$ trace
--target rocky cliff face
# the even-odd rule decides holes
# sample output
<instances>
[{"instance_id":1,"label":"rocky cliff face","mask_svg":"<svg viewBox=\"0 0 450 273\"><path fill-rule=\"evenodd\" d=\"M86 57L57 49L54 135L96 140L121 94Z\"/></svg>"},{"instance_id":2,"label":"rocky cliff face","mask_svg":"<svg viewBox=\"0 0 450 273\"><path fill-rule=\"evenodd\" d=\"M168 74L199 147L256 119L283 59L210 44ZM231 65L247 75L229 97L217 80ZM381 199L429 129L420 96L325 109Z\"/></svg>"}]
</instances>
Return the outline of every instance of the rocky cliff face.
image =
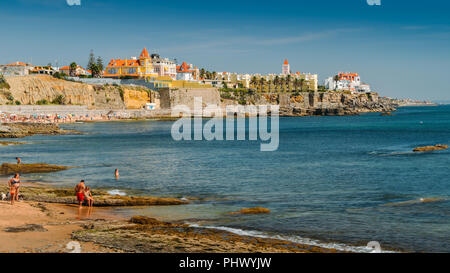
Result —
<instances>
[{"instance_id":1,"label":"rocky cliff face","mask_svg":"<svg viewBox=\"0 0 450 273\"><path fill-rule=\"evenodd\" d=\"M361 94L355 94L335 92L308 92L286 93L258 93L254 92L246 93L220 91L223 105L230 104L239 104L262 105L271 104L280 105L280 115L287 116L325 115L350 115L367 112L374 112L395 111L395 105L380 100L377 93Z\"/></svg>"},{"instance_id":2,"label":"rocky cliff face","mask_svg":"<svg viewBox=\"0 0 450 273\"><path fill-rule=\"evenodd\" d=\"M11 88L0 90L0 104L14 104L19 103L23 105L30 105L50 103L59 103L69 105L86 105L91 109L138 109L143 107L146 103L150 101L150 94L145 88L128 86L94 85L80 83L57 79L47 75L29 75L31 76L11 77L7 77L7 81Z\"/></svg>"}]
</instances>

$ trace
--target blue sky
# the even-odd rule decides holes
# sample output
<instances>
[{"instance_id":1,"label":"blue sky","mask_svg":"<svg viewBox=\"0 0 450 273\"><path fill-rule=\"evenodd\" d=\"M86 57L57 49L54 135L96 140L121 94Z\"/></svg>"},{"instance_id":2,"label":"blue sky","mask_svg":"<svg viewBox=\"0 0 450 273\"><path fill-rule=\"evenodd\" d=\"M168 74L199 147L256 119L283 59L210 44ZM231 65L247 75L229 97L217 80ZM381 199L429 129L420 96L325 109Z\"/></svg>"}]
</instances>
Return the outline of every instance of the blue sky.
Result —
<instances>
[{"instance_id":1,"label":"blue sky","mask_svg":"<svg viewBox=\"0 0 450 273\"><path fill-rule=\"evenodd\" d=\"M319 73L320 81L340 71L359 72L364 80L382 95L420 99L441 100L450 100L450 1L439 0L381 0L381 6L369 6L366 0L332 0L238 1L201 1L81 0L81 6L68 6L65 0L9 0L0 2L0 18L3 23L0 44L0 63L23 61L39 64L56 63L66 65L73 60L85 67L91 48L107 62L112 58L136 56L145 47L164 56L187 62L216 71L255 73L280 73L283 60L287 57L293 71Z\"/></svg>"}]
</instances>

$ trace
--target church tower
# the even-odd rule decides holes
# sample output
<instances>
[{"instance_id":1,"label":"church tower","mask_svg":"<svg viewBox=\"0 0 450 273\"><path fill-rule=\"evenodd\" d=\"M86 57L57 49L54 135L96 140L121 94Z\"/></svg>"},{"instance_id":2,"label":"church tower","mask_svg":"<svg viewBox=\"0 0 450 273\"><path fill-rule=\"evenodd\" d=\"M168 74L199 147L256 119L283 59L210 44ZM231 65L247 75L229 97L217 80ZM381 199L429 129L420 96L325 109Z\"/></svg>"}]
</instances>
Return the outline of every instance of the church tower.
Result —
<instances>
[{"instance_id":1,"label":"church tower","mask_svg":"<svg viewBox=\"0 0 450 273\"><path fill-rule=\"evenodd\" d=\"M290 66L286 58L285 61L282 67L282 74L285 75L289 75L290 73Z\"/></svg>"}]
</instances>

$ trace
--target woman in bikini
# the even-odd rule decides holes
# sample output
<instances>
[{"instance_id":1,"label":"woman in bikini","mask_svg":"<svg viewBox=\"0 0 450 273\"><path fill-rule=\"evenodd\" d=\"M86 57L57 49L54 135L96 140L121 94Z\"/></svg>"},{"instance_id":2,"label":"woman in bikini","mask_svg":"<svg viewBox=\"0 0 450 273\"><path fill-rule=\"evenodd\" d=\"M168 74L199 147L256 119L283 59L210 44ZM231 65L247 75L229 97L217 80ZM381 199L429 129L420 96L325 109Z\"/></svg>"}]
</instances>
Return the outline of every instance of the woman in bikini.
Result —
<instances>
[{"instance_id":1,"label":"woman in bikini","mask_svg":"<svg viewBox=\"0 0 450 273\"><path fill-rule=\"evenodd\" d=\"M85 199L87 200L89 208L90 207L94 206L93 205L93 197L89 186L87 186L84 192Z\"/></svg>"},{"instance_id":2,"label":"woman in bikini","mask_svg":"<svg viewBox=\"0 0 450 273\"><path fill-rule=\"evenodd\" d=\"M20 175L16 173L13 178L8 181L8 183L10 190L10 195L11 205L14 205L14 201L18 200L19 191L20 183Z\"/></svg>"},{"instance_id":3,"label":"woman in bikini","mask_svg":"<svg viewBox=\"0 0 450 273\"><path fill-rule=\"evenodd\" d=\"M10 195L11 195L12 191L11 190L13 186L14 188L14 192L13 190L14 196L11 196L11 198L12 198L16 201L18 201L18 197L20 192L20 185L21 183L20 178L20 174L16 173L12 179L10 180L9 181L10 191ZM13 200L10 201L12 201L11 203L13 204Z\"/></svg>"}]
</instances>

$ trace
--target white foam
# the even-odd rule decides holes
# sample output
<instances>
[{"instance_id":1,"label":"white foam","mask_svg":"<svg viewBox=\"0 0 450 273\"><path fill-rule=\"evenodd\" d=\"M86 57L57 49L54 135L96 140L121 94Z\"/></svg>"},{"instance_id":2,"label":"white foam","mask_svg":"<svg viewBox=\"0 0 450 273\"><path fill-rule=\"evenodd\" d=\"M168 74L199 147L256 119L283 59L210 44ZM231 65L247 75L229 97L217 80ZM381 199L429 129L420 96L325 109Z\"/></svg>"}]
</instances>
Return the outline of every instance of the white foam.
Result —
<instances>
[{"instance_id":1,"label":"white foam","mask_svg":"<svg viewBox=\"0 0 450 273\"><path fill-rule=\"evenodd\" d=\"M233 233L238 235L262 238L276 239L285 241L289 241L295 243L320 247L330 249L334 249L340 251L362 253L370 253L374 252L374 249L367 246L352 246L341 243L327 243L321 242L317 240L295 236L273 235L264 232L256 231L252 231L220 226L201 226L197 224L187 223L188 225L192 227L207 228L221 230ZM396 253L393 251L381 250L381 253Z\"/></svg>"},{"instance_id":2,"label":"white foam","mask_svg":"<svg viewBox=\"0 0 450 273\"><path fill-rule=\"evenodd\" d=\"M126 196L126 193L117 189L113 189L115 190L111 190L107 192L108 194L113 195Z\"/></svg>"}]
</instances>

